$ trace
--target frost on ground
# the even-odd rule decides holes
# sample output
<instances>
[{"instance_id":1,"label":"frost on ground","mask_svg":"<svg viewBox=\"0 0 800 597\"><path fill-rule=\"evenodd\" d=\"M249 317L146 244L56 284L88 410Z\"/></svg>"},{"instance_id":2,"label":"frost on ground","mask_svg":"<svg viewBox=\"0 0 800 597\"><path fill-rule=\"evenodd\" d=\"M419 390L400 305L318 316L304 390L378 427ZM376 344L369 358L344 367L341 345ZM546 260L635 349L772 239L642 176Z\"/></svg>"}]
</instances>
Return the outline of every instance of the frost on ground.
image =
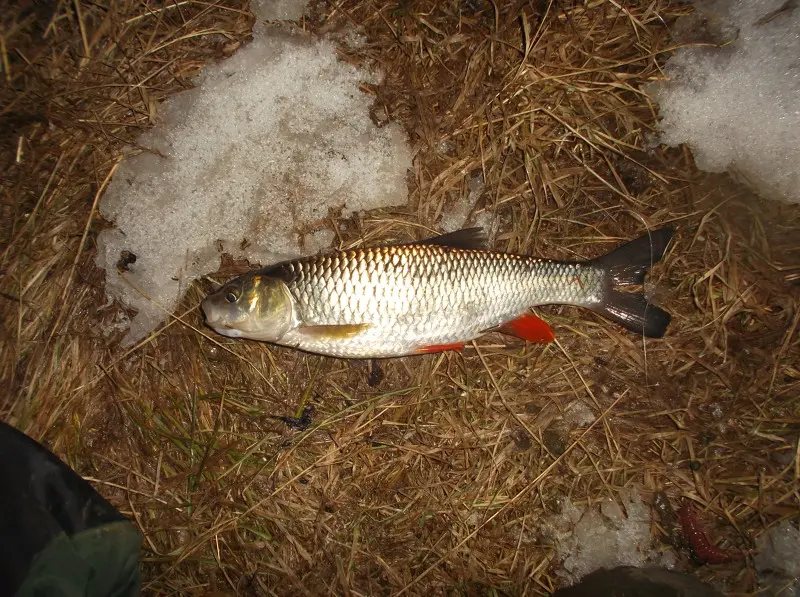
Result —
<instances>
[{"instance_id":1,"label":"frost on ground","mask_svg":"<svg viewBox=\"0 0 800 597\"><path fill-rule=\"evenodd\" d=\"M254 15L262 19L275 21L282 20L296 21L302 18L309 0L251 0L250 5L252 11Z\"/></svg>"},{"instance_id":2,"label":"frost on ground","mask_svg":"<svg viewBox=\"0 0 800 597\"><path fill-rule=\"evenodd\" d=\"M574 400L565 407L564 412L564 419L570 427L570 430L576 427L580 428L587 427L595 421L597 417L592 409L580 400Z\"/></svg>"},{"instance_id":3,"label":"frost on ground","mask_svg":"<svg viewBox=\"0 0 800 597\"><path fill-rule=\"evenodd\" d=\"M702 29L702 24L720 43L719 47L690 47L679 50L666 63L665 71L670 81L651 85L648 89L660 106L661 141L671 146L689 144L700 169L715 172L730 171L765 197L800 203L800 7L785 0L694 0L695 9L701 14L685 17L692 21L685 28Z\"/></svg>"},{"instance_id":4,"label":"frost on ground","mask_svg":"<svg viewBox=\"0 0 800 597\"><path fill-rule=\"evenodd\" d=\"M762 588L767 590L767 595L777 595L781 597L800 597L800 529L787 520L771 528L764 534L759 537L757 543L758 552L754 559L759 581Z\"/></svg>"},{"instance_id":5,"label":"frost on ground","mask_svg":"<svg viewBox=\"0 0 800 597\"><path fill-rule=\"evenodd\" d=\"M561 512L543 523L540 529L541 535L554 543L557 559L562 563L556 573L569 584L577 582L584 576L600 568L611 568L617 566L636 566L653 565L670 568L675 565L675 557L673 552L658 552L651 536L650 508L635 490L621 494L621 504L607 498L598 507L575 506L569 498L564 500Z\"/></svg>"},{"instance_id":6,"label":"frost on ground","mask_svg":"<svg viewBox=\"0 0 800 597\"><path fill-rule=\"evenodd\" d=\"M297 232L327 217L331 209L347 216L357 211L405 204L407 197L406 175L412 159L403 131L393 123L379 129L369 120L370 97L358 90L360 83L377 77L337 60L332 42L276 32L265 28L254 32L254 40L228 60L207 68L197 80L198 87L166 101L160 109L161 124L139 137L138 144L150 150L122 161L100 205L101 215L116 226L99 234L97 264L106 270L106 290L109 296L138 311L123 342L128 346L156 328L173 311L191 281L219 268L221 251L262 264L319 250L328 245L334 235L326 231L300 236ZM117 268L124 250L136 258L126 260L128 271L121 275Z\"/></svg>"},{"instance_id":7,"label":"frost on ground","mask_svg":"<svg viewBox=\"0 0 800 597\"><path fill-rule=\"evenodd\" d=\"M467 183L467 195L458 194L451 197L451 201L443 211L439 223L440 229L446 233L461 229L469 225L483 228L491 237L492 218L488 211L474 212L485 187L483 174L479 172L470 177Z\"/></svg>"}]
</instances>

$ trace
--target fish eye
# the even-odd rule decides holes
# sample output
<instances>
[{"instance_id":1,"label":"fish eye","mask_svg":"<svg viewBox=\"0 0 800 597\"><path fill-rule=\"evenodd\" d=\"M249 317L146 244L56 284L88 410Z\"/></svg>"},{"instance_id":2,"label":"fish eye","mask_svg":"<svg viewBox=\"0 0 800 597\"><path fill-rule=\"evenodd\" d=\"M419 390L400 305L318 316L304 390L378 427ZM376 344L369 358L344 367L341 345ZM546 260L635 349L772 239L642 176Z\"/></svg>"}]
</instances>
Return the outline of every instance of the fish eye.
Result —
<instances>
[{"instance_id":1,"label":"fish eye","mask_svg":"<svg viewBox=\"0 0 800 597\"><path fill-rule=\"evenodd\" d=\"M225 300L229 303L233 304L234 303L238 300L238 296L232 291L229 291L225 296Z\"/></svg>"}]
</instances>

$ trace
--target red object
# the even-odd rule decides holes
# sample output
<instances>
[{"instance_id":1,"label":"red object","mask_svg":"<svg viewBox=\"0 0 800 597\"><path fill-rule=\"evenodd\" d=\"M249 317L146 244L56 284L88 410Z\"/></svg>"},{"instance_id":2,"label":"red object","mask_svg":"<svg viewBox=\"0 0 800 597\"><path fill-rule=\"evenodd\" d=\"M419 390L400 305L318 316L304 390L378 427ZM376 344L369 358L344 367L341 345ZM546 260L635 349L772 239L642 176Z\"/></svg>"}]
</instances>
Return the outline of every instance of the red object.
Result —
<instances>
[{"instance_id":1,"label":"red object","mask_svg":"<svg viewBox=\"0 0 800 597\"><path fill-rule=\"evenodd\" d=\"M425 354L436 353L451 350L460 351L464 349L465 343L461 342L448 344L433 345L422 347L416 351L420 354Z\"/></svg>"},{"instance_id":2,"label":"red object","mask_svg":"<svg viewBox=\"0 0 800 597\"><path fill-rule=\"evenodd\" d=\"M549 325L543 319L531 314L526 314L503 325L498 329L503 333L509 334L530 342L543 343L550 343L555 339L555 335Z\"/></svg>"},{"instance_id":3,"label":"red object","mask_svg":"<svg viewBox=\"0 0 800 597\"><path fill-rule=\"evenodd\" d=\"M688 541L692 551L696 557L704 562L712 564L720 564L739 560L745 558L744 553L738 550L728 550L720 548L712 544L700 520L698 511L690 504L685 504L677 512L684 536Z\"/></svg>"}]
</instances>

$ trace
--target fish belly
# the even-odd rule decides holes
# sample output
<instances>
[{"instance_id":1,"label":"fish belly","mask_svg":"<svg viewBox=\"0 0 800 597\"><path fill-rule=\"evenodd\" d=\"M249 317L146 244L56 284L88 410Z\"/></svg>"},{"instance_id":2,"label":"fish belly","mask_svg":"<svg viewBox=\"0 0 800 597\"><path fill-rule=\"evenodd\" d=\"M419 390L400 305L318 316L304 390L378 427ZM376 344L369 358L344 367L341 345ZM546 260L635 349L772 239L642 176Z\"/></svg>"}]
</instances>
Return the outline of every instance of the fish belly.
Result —
<instances>
[{"instance_id":1,"label":"fish belly","mask_svg":"<svg viewBox=\"0 0 800 597\"><path fill-rule=\"evenodd\" d=\"M303 333L302 327L290 331L281 339L280 344L311 352L342 358L379 358L401 356L416 354L426 347L465 343L480 336L484 332L514 318L514 315L489 318L462 318L451 314L447 322L439 322L427 317L412 318L406 317L394 321L386 320L371 324L363 331L351 337L343 338L310 336Z\"/></svg>"}]
</instances>

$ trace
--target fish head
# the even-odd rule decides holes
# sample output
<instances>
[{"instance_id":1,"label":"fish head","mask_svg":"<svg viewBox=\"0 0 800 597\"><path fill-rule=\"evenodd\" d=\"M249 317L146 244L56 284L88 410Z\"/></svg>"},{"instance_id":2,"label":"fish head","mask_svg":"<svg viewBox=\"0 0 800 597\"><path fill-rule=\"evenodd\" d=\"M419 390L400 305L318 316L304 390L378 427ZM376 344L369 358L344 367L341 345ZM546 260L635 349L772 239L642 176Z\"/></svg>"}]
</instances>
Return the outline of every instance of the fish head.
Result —
<instances>
[{"instance_id":1,"label":"fish head","mask_svg":"<svg viewBox=\"0 0 800 597\"><path fill-rule=\"evenodd\" d=\"M228 337L237 337L274 342L279 341L284 334L295 326L295 318L292 298L285 283L279 279L249 274L237 278L227 283L205 298L201 305L208 325L217 332Z\"/></svg>"}]
</instances>

